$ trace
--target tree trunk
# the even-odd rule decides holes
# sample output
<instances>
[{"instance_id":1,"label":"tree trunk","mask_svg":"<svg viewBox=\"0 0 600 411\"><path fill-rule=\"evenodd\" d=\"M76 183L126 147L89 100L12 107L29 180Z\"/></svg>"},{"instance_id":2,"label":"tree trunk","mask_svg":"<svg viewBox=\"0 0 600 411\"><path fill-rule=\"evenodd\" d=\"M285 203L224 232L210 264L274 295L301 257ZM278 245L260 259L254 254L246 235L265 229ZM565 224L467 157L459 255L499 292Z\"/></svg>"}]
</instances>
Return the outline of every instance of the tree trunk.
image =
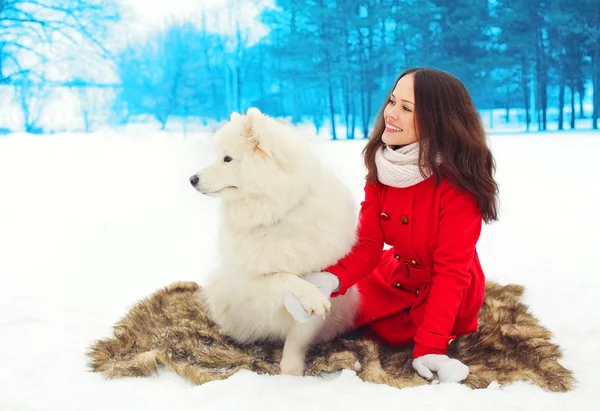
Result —
<instances>
[{"instance_id":1,"label":"tree trunk","mask_svg":"<svg viewBox=\"0 0 600 411\"><path fill-rule=\"evenodd\" d=\"M327 82L328 84L328 96L329 100L330 118L331 124L332 138L333 140L337 140L336 130L335 113L334 101L333 90L330 73L329 73L328 77L329 77Z\"/></svg>"},{"instance_id":2,"label":"tree trunk","mask_svg":"<svg viewBox=\"0 0 600 411\"><path fill-rule=\"evenodd\" d=\"M325 52L326 65L327 71L326 69L326 74L327 78L326 78L328 93L328 99L330 116L332 139L337 141L336 126L335 117L334 94L333 86L332 81L332 76L330 63L329 54Z\"/></svg>"},{"instance_id":3,"label":"tree trunk","mask_svg":"<svg viewBox=\"0 0 600 411\"><path fill-rule=\"evenodd\" d=\"M4 59L2 50L2 46L0 44L0 84L3 84L5 81L3 71L3 59ZM0 0L0 11L1 9L1 5L3 4L3 0Z\"/></svg>"},{"instance_id":4,"label":"tree trunk","mask_svg":"<svg viewBox=\"0 0 600 411\"><path fill-rule=\"evenodd\" d=\"M576 110L575 101L575 88L573 84L572 83L570 88L571 90L571 118L570 125L571 129L575 129Z\"/></svg>"},{"instance_id":5,"label":"tree trunk","mask_svg":"<svg viewBox=\"0 0 600 411\"><path fill-rule=\"evenodd\" d=\"M355 139L356 133L355 134L356 126L356 121L357 115L355 107L355 98L353 98L352 101L353 102L352 107L353 107L351 121L351 131L352 139Z\"/></svg>"},{"instance_id":6,"label":"tree trunk","mask_svg":"<svg viewBox=\"0 0 600 411\"><path fill-rule=\"evenodd\" d=\"M506 90L506 99L505 114L505 118L507 125L510 121L510 101L509 88L507 85ZM493 113L495 106L495 104L493 104L491 108L492 113Z\"/></svg>"},{"instance_id":7,"label":"tree trunk","mask_svg":"<svg viewBox=\"0 0 600 411\"><path fill-rule=\"evenodd\" d=\"M366 97L367 108L366 129L368 134L368 130L372 111L372 100L373 84L372 80L373 76L371 72L367 71L365 76L366 82L366 86L367 99ZM369 28L369 39L368 50L369 62L376 53L374 51L374 30ZM383 21L380 21L380 28L383 32ZM372 68L372 64L366 66L370 71ZM369 17L376 15L370 11L369 13ZM374 23L370 26L374 28Z\"/></svg>"},{"instance_id":8,"label":"tree trunk","mask_svg":"<svg viewBox=\"0 0 600 411\"><path fill-rule=\"evenodd\" d=\"M164 117L159 115L157 118L159 121L161 125L161 126L160 130L163 131L166 129L166 126L168 122L168 115L164 116Z\"/></svg>"},{"instance_id":9,"label":"tree trunk","mask_svg":"<svg viewBox=\"0 0 600 411\"><path fill-rule=\"evenodd\" d=\"M579 105L579 118L581 119L585 118L584 105L584 98L585 90L584 86L580 86L578 89Z\"/></svg>"},{"instance_id":10,"label":"tree trunk","mask_svg":"<svg viewBox=\"0 0 600 411\"><path fill-rule=\"evenodd\" d=\"M211 114L215 116L218 121L225 115L220 108L222 108L222 104L219 104L222 100L219 96L217 85L217 81L213 78L214 72L212 64L209 53L210 49L208 46L203 48L205 63L205 68L208 73L209 80L212 99L211 104L208 104L207 107L211 107ZM206 28L206 16L204 12L202 12L201 17L201 27L204 35L207 35ZM206 41L206 38L203 39Z\"/></svg>"},{"instance_id":11,"label":"tree trunk","mask_svg":"<svg viewBox=\"0 0 600 411\"><path fill-rule=\"evenodd\" d=\"M592 101L593 105L592 122L592 126L594 130L598 130L598 119L600 116L600 44L597 42L594 49L595 49L592 66L592 72L593 94Z\"/></svg>"},{"instance_id":12,"label":"tree trunk","mask_svg":"<svg viewBox=\"0 0 600 411\"><path fill-rule=\"evenodd\" d=\"M299 123L301 120L301 103L299 98L301 94L298 89L298 81L292 81L292 123L295 124ZM297 38L297 16L296 3L292 1L291 5L290 26L290 38ZM317 131L317 135L320 129L320 125L315 124Z\"/></svg>"},{"instance_id":13,"label":"tree trunk","mask_svg":"<svg viewBox=\"0 0 600 411\"><path fill-rule=\"evenodd\" d=\"M361 102L361 110L362 130L363 134L367 139L369 124L369 120L367 110L367 105L366 103L367 95L364 85L361 89L360 97L361 99L360 104Z\"/></svg>"},{"instance_id":14,"label":"tree trunk","mask_svg":"<svg viewBox=\"0 0 600 411\"><path fill-rule=\"evenodd\" d=\"M344 116L345 118L346 136L347 139L354 139L354 132L353 128L351 124L352 110L352 98L351 81L346 81L346 83L344 86L344 93L345 111Z\"/></svg>"},{"instance_id":15,"label":"tree trunk","mask_svg":"<svg viewBox=\"0 0 600 411\"><path fill-rule=\"evenodd\" d=\"M547 108L548 104L547 97L547 78L543 40L541 30L537 30L537 37L538 37L536 46L537 52L537 83L538 109L541 110L541 120L540 129L545 131L547 128Z\"/></svg>"},{"instance_id":16,"label":"tree trunk","mask_svg":"<svg viewBox=\"0 0 600 411\"><path fill-rule=\"evenodd\" d=\"M187 133L188 113L188 104L187 100L184 104L183 111L183 126L182 124L183 130L183 135L184 139L187 138Z\"/></svg>"},{"instance_id":17,"label":"tree trunk","mask_svg":"<svg viewBox=\"0 0 600 411\"><path fill-rule=\"evenodd\" d=\"M342 98L344 110L344 114L346 133L346 139L354 139L354 131L351 126L350 119L353 115L352 94L352 58L351 60L352 53L349 40L350 36L350 31L347 23L344 27L344 46L346 66L345 74L344 72L341 76L343 97Z\"/></svg>"},{"instance_id":18,"label":"tree trunk","mask_svg":"<svg viewBox=\"0 0 600 411\"><path fill-rule=\"evenodd\" d=\"M530 111L529 91L528 76L527 77L528 70L526 56L523 52L521 55L521 69L522 67L521 76L521 87L523 91L524 103L526 122L526 129L529 133L530 129L531 120Z\"/></svg>"},{"instance_id":19,"label":"tree trunk","mask_svg":"<svg viewBox=\"0 0 600 411\"><path fill-rule=\"evenodd\" d=\"M566 86L565 82L564 73L561 68L559 76L559 99L558 103L559 107L558 124L558 130L564 130L564 116L565 94L565 90Z\"/></svg>"},{"instance_id":20,"label":"tree trunk","mask_svg":"<svg viewBox=\"0 0 600 411\"><path fill-rule=\"evenodd\" d=\"M600 35L596 34L594 43L594 49L592 57L592 106L593 104L592 113L592 126L594 130L598 130L598 119L600 116ZM600 26L600 8L596 8L595 20L596 22L596 27Z\"/></svg>"},{"instance_id":21,"label":"tree trunk","mask_svg":"<svg viewBox=\"0 0 600 411\"><path fill-rule=\"evenodd\" d=\"M238 63L236 63L235 73L236 79L236 102L237 108L241 113L243 108L242 105L242 86L241 65Z\"/></svg>"},{"instance_id":22,"label":"tree trunk","mask_svg":"<svg viewBox=\"0 0 600 411\"><path fill-rule=\"evenodd\" d=\"M366 61L365 55L366 51L363 46L358 50L359 61L359 65L358 72L359 70L360 92L360 109L361 123L363 136L367 139L368 131L368 117L366 100L367 96L366 92L365 69ZM364 36L363 32L359 29L359 44L364 46Z\"/></svg>"},{"instance_id":23,"label":"tree trunk","mask_svg":"<svg viewBox=\"0 0 600 411\"><path fill-rule=\"evenodd\" d=\"M297 124L301 122L301 103L300 99L301 95L298 91L298 87L297 87L295 82L293 80L292 85L292 123Z\"/></svg>"},{"instance_id":24,"label":"tree trunk","mask_svg":"<svg viewBox=\"0 0 600 411\"><path fill-rule=\"evenodd\" d=\"M264 72L265 68L264 65L263 46L258 46L259 69L258 77L259 99L262 102L264 98Z\"/></svg>"}]
</instances>

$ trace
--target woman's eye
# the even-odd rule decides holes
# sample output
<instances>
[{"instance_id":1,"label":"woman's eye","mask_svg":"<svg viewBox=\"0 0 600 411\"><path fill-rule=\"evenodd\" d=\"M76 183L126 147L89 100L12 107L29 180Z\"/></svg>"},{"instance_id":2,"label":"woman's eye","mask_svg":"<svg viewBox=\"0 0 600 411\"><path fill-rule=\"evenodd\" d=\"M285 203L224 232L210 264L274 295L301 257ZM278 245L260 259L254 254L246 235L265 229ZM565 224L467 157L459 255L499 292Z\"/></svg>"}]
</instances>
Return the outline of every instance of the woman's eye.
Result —
<instances>
[{"instance_id":1,"label":"woman's eye","mask_svg":"<svg viewBox=\"0 0 600 411\"><path fill-rule=\"evenodd\" d=\"M391 99L389 99L388 101L388 105L389 104L395 105L395 101Z\"/></svg>"},{"instance_id":2,"label":"woman's eye","mask_svg":"<svg viewBox=\"0 0 600 411\"><path fill-rule=\"evenodd\" d=\"M406 107L408 106L403 106L404 111L409 112L411 112L410 108Z\"/></svg>"},{"instance_id":3,"label":"woman's eye","mask_svg":"<svg viewBox=\"0 0 600 411\"><path fill-rule=\"evenodd\" d=\"M228 156L225 156L223 160L225 162L231 162L233 160L232 157Z\"/></svg>"}]
</instances>

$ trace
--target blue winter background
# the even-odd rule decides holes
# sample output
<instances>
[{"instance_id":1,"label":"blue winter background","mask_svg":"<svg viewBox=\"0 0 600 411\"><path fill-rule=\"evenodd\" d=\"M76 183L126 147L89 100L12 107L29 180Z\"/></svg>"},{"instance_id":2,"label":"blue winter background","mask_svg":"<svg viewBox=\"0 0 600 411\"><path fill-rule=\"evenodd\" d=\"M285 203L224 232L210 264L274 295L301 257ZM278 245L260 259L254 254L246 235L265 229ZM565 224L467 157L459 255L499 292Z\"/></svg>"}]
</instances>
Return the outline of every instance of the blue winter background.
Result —
<instances>
[{"instance_id":1,"label":"blue winter background","mask_svg":"<svg viewBox=\"0 0 600 411\"><path fill-rule=\"evenodd\" d=\"M598 216L600 131L600 3L596 0L221 0L0 0L0 411L45 410L264 410L359 410L400 408L408 410L592 410L600 401L600 316L595 308L600 290L600 220ZM527 382L476 390L455 384L435 384L403 389L365 383L351 370L322 377L262 376L247 372L196 387L166 370L151 378L108 380L88 371L86 351L94 340L110 336L113 326L136 302L176 280L202 283L217 260L218 200L200 196L190 185L187 178L214 159L212 133L233 112L256 106L269 115L288 119L304 131L319 154L355 195L357 206L363 195L364 172L361 154L370 125L399 71L411 66L429 66L449 71L466 83L484 122L498 167L496 176L500 187L500 221L484 226L477 249L487 278L502 284L516 283L525 286L524 301L565 353L561 363L574 372L578 386L567 394L548 393Z\"/></svg>"},{"instance_id":2,"label":"blue winter background","mask_svg":"<svg viewBox=\"0 0 600 411\"><path fill-rule=\"evenodd\" d=\"M531 130L597 129L600 102L600 20L597 0L555 1L436 0L258 1L239 0L146 2L139 0L2 0L0 43L0 75L2 110L0 129L4 134L14 130L41 133L68 131L93 131L106 125L121 127L128 124L149 123L160 129L184 129L190 125L205 125L225 119L232 110L244 111L248 106L257 106L270 115L290 118L294 123L309 122L319 131L325 128L333 138L362 138L397 74L408 66L428 66L450 71L466 83L487 126L492 130L507 127Z\"/></svg>"}]
</instances>

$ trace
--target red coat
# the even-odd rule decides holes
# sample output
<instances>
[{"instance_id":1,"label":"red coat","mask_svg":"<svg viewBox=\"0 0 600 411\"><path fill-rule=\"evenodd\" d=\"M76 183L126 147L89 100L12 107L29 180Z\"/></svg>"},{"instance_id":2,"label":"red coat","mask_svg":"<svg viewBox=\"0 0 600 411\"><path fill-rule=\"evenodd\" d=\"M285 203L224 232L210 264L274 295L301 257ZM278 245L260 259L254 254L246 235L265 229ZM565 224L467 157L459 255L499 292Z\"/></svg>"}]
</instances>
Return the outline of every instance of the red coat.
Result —
<instances>
[{"instance_id":1,"label":"red coat","mask_svg":"<svg viewBox=\"0 0 600 411\"><path fill-rule=\"evenodd\" d=\"M365 187L365 198L361 205L356 243L350 252L336 264L323 270L337 275L340 281L340 290L331 297L344 293L357 282L363 300L356 325L391 346L405 345L414 342L413 358L428 354L445 354L448 345L457 335L476 331L478 313L483 303L485 280L476 249L482 226L481 214L474 197L460 192L445 180L435 188L432 177L420 183L406 188L396 188L369 182ZM392 246L387 250L383 250L385 244Z\"/></svg>"}]
</instances>

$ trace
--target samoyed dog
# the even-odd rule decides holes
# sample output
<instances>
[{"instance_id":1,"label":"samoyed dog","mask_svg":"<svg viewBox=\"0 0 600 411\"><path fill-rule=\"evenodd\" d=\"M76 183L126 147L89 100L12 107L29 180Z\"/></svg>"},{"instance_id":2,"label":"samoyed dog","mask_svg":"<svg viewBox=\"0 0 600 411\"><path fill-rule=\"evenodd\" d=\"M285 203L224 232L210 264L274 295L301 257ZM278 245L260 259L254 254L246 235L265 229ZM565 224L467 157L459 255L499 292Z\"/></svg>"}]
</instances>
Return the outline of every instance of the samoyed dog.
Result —
<instances>
[{"instance_id":1,"label":"samoyed dog","mask_svg":"<svg viewBox=\"0 0 600 411\"><path fill-rule=\"evenodd\" d=\"M320 271L348 253L355 241L356 209L354 200L350 192L310 149L307 139L292 125L283 123L262 113L257 108L250 108L245 115L233 113L228 121L215 134L217 161L190 177L190 182L200 193L221 199L219 239L220 261L204 288L204 299L212 318L228 336L240 343L263 341L283 341L283 351L280 367L283 374L302 375L305 367L305 353L310 345L331 339L352 328L359 301L358 291L353 287L344 295L331 300L313 284L301 279L302 275ZM313 314L308 322L296 322L284 307L283 298L286 293L293 293L307 313Z\"/></svg>"}]
</instances>

